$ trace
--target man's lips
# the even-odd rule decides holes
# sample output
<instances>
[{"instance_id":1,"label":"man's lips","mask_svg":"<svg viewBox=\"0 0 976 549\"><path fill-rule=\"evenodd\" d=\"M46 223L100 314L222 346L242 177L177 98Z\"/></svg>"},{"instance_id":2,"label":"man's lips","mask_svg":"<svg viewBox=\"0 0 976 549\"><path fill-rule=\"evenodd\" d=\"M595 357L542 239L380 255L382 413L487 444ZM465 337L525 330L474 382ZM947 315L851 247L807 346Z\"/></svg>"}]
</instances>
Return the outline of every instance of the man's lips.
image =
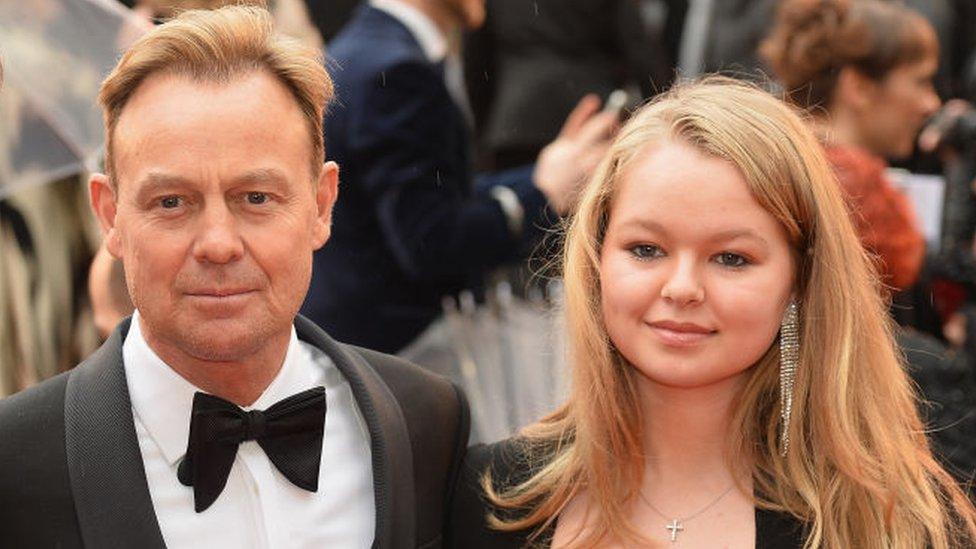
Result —
<instances>
[{"instance_id":1,"label":"man's lips","mask_svg":"<svg viewBox=\"0 0 976 549\"><path fill-rule=\"evenodd\" d=\"M686 347L698 344L715 334L718 331L698 324L686 322L679 322L668 320L649 322L648 324L652 330L664 344L671 346Z\"/></svg>"},{"instance_id":2,"label":"man's lips","mask_svg":"<svg viewBox=\"0 0 976 549\"><path fill-rule=\"evenodd\" d=\"M246 288L222 288L220 289L204 289L184 291L184 295L210 297L225 297L249 293L257 290Z\"/></svg>"}]
</instances>

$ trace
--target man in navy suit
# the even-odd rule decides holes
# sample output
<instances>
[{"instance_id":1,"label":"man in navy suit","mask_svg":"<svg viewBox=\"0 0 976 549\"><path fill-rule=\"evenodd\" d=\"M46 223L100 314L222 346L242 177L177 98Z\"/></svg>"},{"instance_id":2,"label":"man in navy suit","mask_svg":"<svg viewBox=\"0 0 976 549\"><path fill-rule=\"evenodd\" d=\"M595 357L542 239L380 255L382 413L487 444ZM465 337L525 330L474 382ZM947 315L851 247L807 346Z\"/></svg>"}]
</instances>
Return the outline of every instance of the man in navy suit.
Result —
<instances>
[{"instance_id":1,"label":"man in navy suit","mask_svg":"<svg viewBox=\"0 0 976 549\"><path fill-rule=\"evenodd\" d=\"M337 100L324 120L330 158L341 166L341 198L335 207L331 245L315 253L312 286L301 311L342 341L389 352L399 351L411 342L440 314L442 297L466 288L477 288L484 274L498 266L527 256L549 225L571 207L575 192L605 150L617 115L599 112L599 99L589 96L571 113L559 138L547 147L533 166L476 178L471 163L468 114L456 44L461 29L480 26L484 17L484 0L369 0L328 47Z\"/></svg>"}]
</instances>

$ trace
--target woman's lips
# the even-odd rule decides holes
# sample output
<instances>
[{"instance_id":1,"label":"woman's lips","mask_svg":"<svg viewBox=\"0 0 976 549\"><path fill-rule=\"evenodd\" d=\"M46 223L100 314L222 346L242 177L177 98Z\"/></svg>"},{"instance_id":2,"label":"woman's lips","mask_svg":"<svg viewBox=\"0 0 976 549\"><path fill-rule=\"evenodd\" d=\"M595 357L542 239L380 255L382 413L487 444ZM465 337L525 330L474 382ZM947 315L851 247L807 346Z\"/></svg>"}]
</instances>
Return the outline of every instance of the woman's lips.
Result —
<instances>
[{"instance_id":1,"label":"woman's lips","mask_svg":"<svg viewBox=\"0 0 976 549\"><path fill-rule=\"evenodd\" d=\"M703 326L692 323L682 323L671 321L658 321L649 323L649 326L662 343L669 346L682 347L689 347L697 345L714 335L717 331Z\"/></svg>"}]
</instances>

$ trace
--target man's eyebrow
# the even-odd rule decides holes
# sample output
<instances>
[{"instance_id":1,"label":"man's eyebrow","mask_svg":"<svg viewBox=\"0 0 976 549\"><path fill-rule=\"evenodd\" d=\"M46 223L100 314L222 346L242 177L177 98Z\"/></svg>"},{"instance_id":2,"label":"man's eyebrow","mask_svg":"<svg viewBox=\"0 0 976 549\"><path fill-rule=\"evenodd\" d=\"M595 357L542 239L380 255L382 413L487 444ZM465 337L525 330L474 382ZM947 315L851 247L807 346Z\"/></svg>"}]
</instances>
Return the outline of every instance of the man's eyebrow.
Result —
<instances>
[{"instance_id":1,"label":"man's eyebrow","mask_svg":"<svg viewBox=\"0 0 976 549\"><path fill-rule=\"evenodd\" d=\"M169 187L185 186L191 184L191 180L181 176L162 172L150 172L141 179L138 186L140 195L149 194L155 191ZM235 176L233 180L235 184L250 184L261 183L278 185L287 182L287 178L280 170L273 168L258 168Z\"/></svg>"},{"instance_id":2,"label":"man's eyebrow","mask_svg":"<svg viewBox=\"0 0 976 549\"><path fill-rule=\"evenodd\" d=\"M255 183L278 184L287 183L288 179L280 170L273 168L258 168L243 173L234 178L234 182L238 184L243 183Z\"/></svg>"},{"instance_id":3,"label":"man's eyebrow","mask_svg":"<svg viewBox=\"0 0 976 549\"><path fill-rule=\"evenodd\" d=\"M179 186L184 186L189 184L189 180L181 176L159 172L150 172L138 182L138 195L142 196L164 188Z\"/></svg>"}]
</instances>

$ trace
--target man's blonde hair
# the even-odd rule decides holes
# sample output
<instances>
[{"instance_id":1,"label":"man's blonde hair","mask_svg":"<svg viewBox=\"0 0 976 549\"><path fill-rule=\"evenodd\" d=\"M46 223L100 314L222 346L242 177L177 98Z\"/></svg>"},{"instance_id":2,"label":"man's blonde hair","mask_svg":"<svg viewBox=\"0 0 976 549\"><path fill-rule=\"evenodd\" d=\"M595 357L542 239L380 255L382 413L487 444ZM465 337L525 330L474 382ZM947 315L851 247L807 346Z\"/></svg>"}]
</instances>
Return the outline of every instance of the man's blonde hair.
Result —
<instances>
[{"instance_id":1,"label":"man's blonde hair","mask_svg":"<svg viewBox=\"0 0 976 549\"><path fill-rule=\"evenodd\" d=\"M306 120L312 147L311 167L313 178L318 175L324 162L323 113L333 94L333 84L324 67L321 52L307 48L292 40L274 35L271 15L262 7L230 6L215 10L193 10L185 12L148 33L131 46L100 87L99 102L103 109L106 132L106 168L113 186L117 186L114 173L113 134L121 113L129 99L147 77L157 73L171 73L206 82L227 83L238 77L262 70L268 71L290 90Z\"/></svg>"}]
</instances>

